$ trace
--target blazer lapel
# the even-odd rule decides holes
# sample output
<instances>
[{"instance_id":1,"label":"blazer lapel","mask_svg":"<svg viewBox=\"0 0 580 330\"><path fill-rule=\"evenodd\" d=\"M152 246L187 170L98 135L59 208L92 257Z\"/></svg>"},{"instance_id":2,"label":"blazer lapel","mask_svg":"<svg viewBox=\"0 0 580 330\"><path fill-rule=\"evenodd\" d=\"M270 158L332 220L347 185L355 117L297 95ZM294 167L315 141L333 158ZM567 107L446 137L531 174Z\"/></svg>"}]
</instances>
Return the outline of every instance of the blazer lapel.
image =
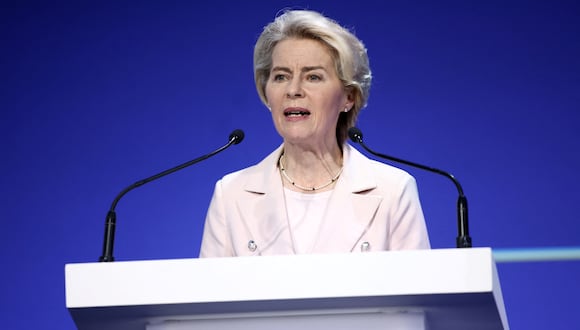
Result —
<instances>
[{"instance_id":1,"label":"blazer lapel","mask_svg":"<svg viewBox=\"0 0 580 330\"><path fill-rule=\"evenodd\" d=\"M317 243L315 247L315 252L351 252L357 249L360 241L372 223L378 208L382 200L382 196L365 193L376 188L377 184L374 178L370 176L371 170L368 166L368 160L350 145L346 145L343 151L344 170L335 187L328 206Z\"/></svg>"},{"instance_id":2,"label":"blazer lapel","mask_svg":"<svg viewBox=\"0 0 580 330\"><path fill-rule=\"evenodd\" d=\"M253 255L293 254L293 246L288 228L282 182L277 167L277 162L283 147L279 147L261 162L254 167L243 187L243 197L238 200L237 205L241 219L249 234L248 241L252 240L257 245Z\"/></svg>"}]
</instances>

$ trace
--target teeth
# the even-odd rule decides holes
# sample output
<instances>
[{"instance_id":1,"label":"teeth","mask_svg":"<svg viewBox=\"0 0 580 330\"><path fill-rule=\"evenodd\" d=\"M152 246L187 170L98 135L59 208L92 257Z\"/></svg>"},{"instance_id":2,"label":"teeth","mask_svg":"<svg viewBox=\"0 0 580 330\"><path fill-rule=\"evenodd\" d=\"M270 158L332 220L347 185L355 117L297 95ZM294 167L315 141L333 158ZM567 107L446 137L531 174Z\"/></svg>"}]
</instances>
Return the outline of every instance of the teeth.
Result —
<instances>
[{"instance_id":1,"label":"teeth","mask_svg":"<svg viewBox=\"0 0 580 330\"><path fill-rule=\"evenodd\" d=\"M309 112L301 111L298 111L294 112L287 112L286 111L285 116L300 116L309 115Z\"/></svg>"}]
</instances>

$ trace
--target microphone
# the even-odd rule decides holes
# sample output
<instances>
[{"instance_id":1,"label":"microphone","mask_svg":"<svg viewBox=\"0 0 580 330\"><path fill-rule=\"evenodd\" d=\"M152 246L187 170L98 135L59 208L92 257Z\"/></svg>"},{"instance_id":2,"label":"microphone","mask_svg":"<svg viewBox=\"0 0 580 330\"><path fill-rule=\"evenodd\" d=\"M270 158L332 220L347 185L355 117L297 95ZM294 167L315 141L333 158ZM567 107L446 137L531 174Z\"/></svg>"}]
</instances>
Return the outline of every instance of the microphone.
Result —
<instances>
[{"instance_id":1,"label":"microphone","mask_svg":"<svg viewBox=\"0 0 580 330\"><path fill-rule=\"evenodd\" d=\"M468 248L472 247L471 237L469 236L468 223L467 199L460 184L456 178L451 174L442 170L390 156L379 153L372 150L363 143L363 135L361 130L356 127L351 127L348 131L349 138L354 142L359 144L370 153L376 156L396 162L436 173L444 176L452 180L458 191L457 210L457 216L458 236L456 239L456 248Z\"/></svg>"},{"instance_id":2,"label":"microphone","mask_svg":"<svg viewBox=\"0 0 580 330\"><path fill-rule=\"evenodd\" d=\"M244 131L237 129L230 134L228 143L212 152L177 166L136 182L122 190L113 201L111 206L107 214L105 224L105 231L102 256L99 258L99 262L110 262L114 261L113 253L116 219L115 209L118 202L124 195L130 191L147 183L165 176L211 157L235 144L239 144L244 138Z\"/></svg>"}]
</instances>

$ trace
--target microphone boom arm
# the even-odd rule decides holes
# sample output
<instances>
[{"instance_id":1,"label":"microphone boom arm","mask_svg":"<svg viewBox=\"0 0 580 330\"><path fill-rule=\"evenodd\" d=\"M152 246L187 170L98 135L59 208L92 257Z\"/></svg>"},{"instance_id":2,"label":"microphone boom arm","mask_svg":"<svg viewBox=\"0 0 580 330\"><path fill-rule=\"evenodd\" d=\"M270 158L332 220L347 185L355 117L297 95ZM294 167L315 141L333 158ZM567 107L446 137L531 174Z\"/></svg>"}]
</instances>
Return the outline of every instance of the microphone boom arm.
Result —
<instances>
[{"instance_id":1,"label":"microphone boom arm","mask_svg":"<svg viewBox=\"0 0 580 330\"><path fill-rule=\"evenodd\" d=\"M373 155L399 163L436 173L444 176L448 178L453 182L457 189L459 194L457 202L457 223L458 235L456 239L456 248L472 248L472 243L470 235L469 237L467 200L462 187L458 180L451 174L445 171L405 160L376 152L371 149L364 144L361 131L357 127L353 127L348 131L350 139L353 141L360 144L364 149Z\"/></svg>"},{"instance_id":2,"label":"microphone boom arm","mask_svg":"<svg viewBox=\"0 0 580 330\"><path fill-rule=\"evenodd\" d=\"M115 209L120 199L127 193L132 190L145 184L197 163L209 158L233 145L239 143L243 140L244 134L242 130L236 130L230 134L228 143L212 152L159 173L144 179L136 182L122 190L113 201L106 217L105 226L105 232L103 246L103 253L98 262L110 262L114 261L113 253L116 222L116 214Z\"/></svg>"}]
</instances>

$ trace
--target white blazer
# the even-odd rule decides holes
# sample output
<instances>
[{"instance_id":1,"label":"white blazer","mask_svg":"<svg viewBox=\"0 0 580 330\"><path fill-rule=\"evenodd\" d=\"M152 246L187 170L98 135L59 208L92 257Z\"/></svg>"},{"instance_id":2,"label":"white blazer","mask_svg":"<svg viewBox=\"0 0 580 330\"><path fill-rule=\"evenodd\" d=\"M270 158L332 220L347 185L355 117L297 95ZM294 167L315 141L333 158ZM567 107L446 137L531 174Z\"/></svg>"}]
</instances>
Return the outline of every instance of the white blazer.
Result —
<instances>
[{"instance_id":1,"label":"white blazer","mask_svg":"<svg viewBox=\"0 0 580 330\"><path fill-rule=\"evenodd\" d=\"M405 171L368 158L346 143L343 149L343 171L332 192L312 253L337 253L430 248L426 226L418 195L415 179ZM200 257L220 257L293 254L294 248L288 223L283 191L283 183L277 165L282 150L282 145L258 164L227 175L217 182L206 218L200 253Z\"/></svg>"}]
</instances>

